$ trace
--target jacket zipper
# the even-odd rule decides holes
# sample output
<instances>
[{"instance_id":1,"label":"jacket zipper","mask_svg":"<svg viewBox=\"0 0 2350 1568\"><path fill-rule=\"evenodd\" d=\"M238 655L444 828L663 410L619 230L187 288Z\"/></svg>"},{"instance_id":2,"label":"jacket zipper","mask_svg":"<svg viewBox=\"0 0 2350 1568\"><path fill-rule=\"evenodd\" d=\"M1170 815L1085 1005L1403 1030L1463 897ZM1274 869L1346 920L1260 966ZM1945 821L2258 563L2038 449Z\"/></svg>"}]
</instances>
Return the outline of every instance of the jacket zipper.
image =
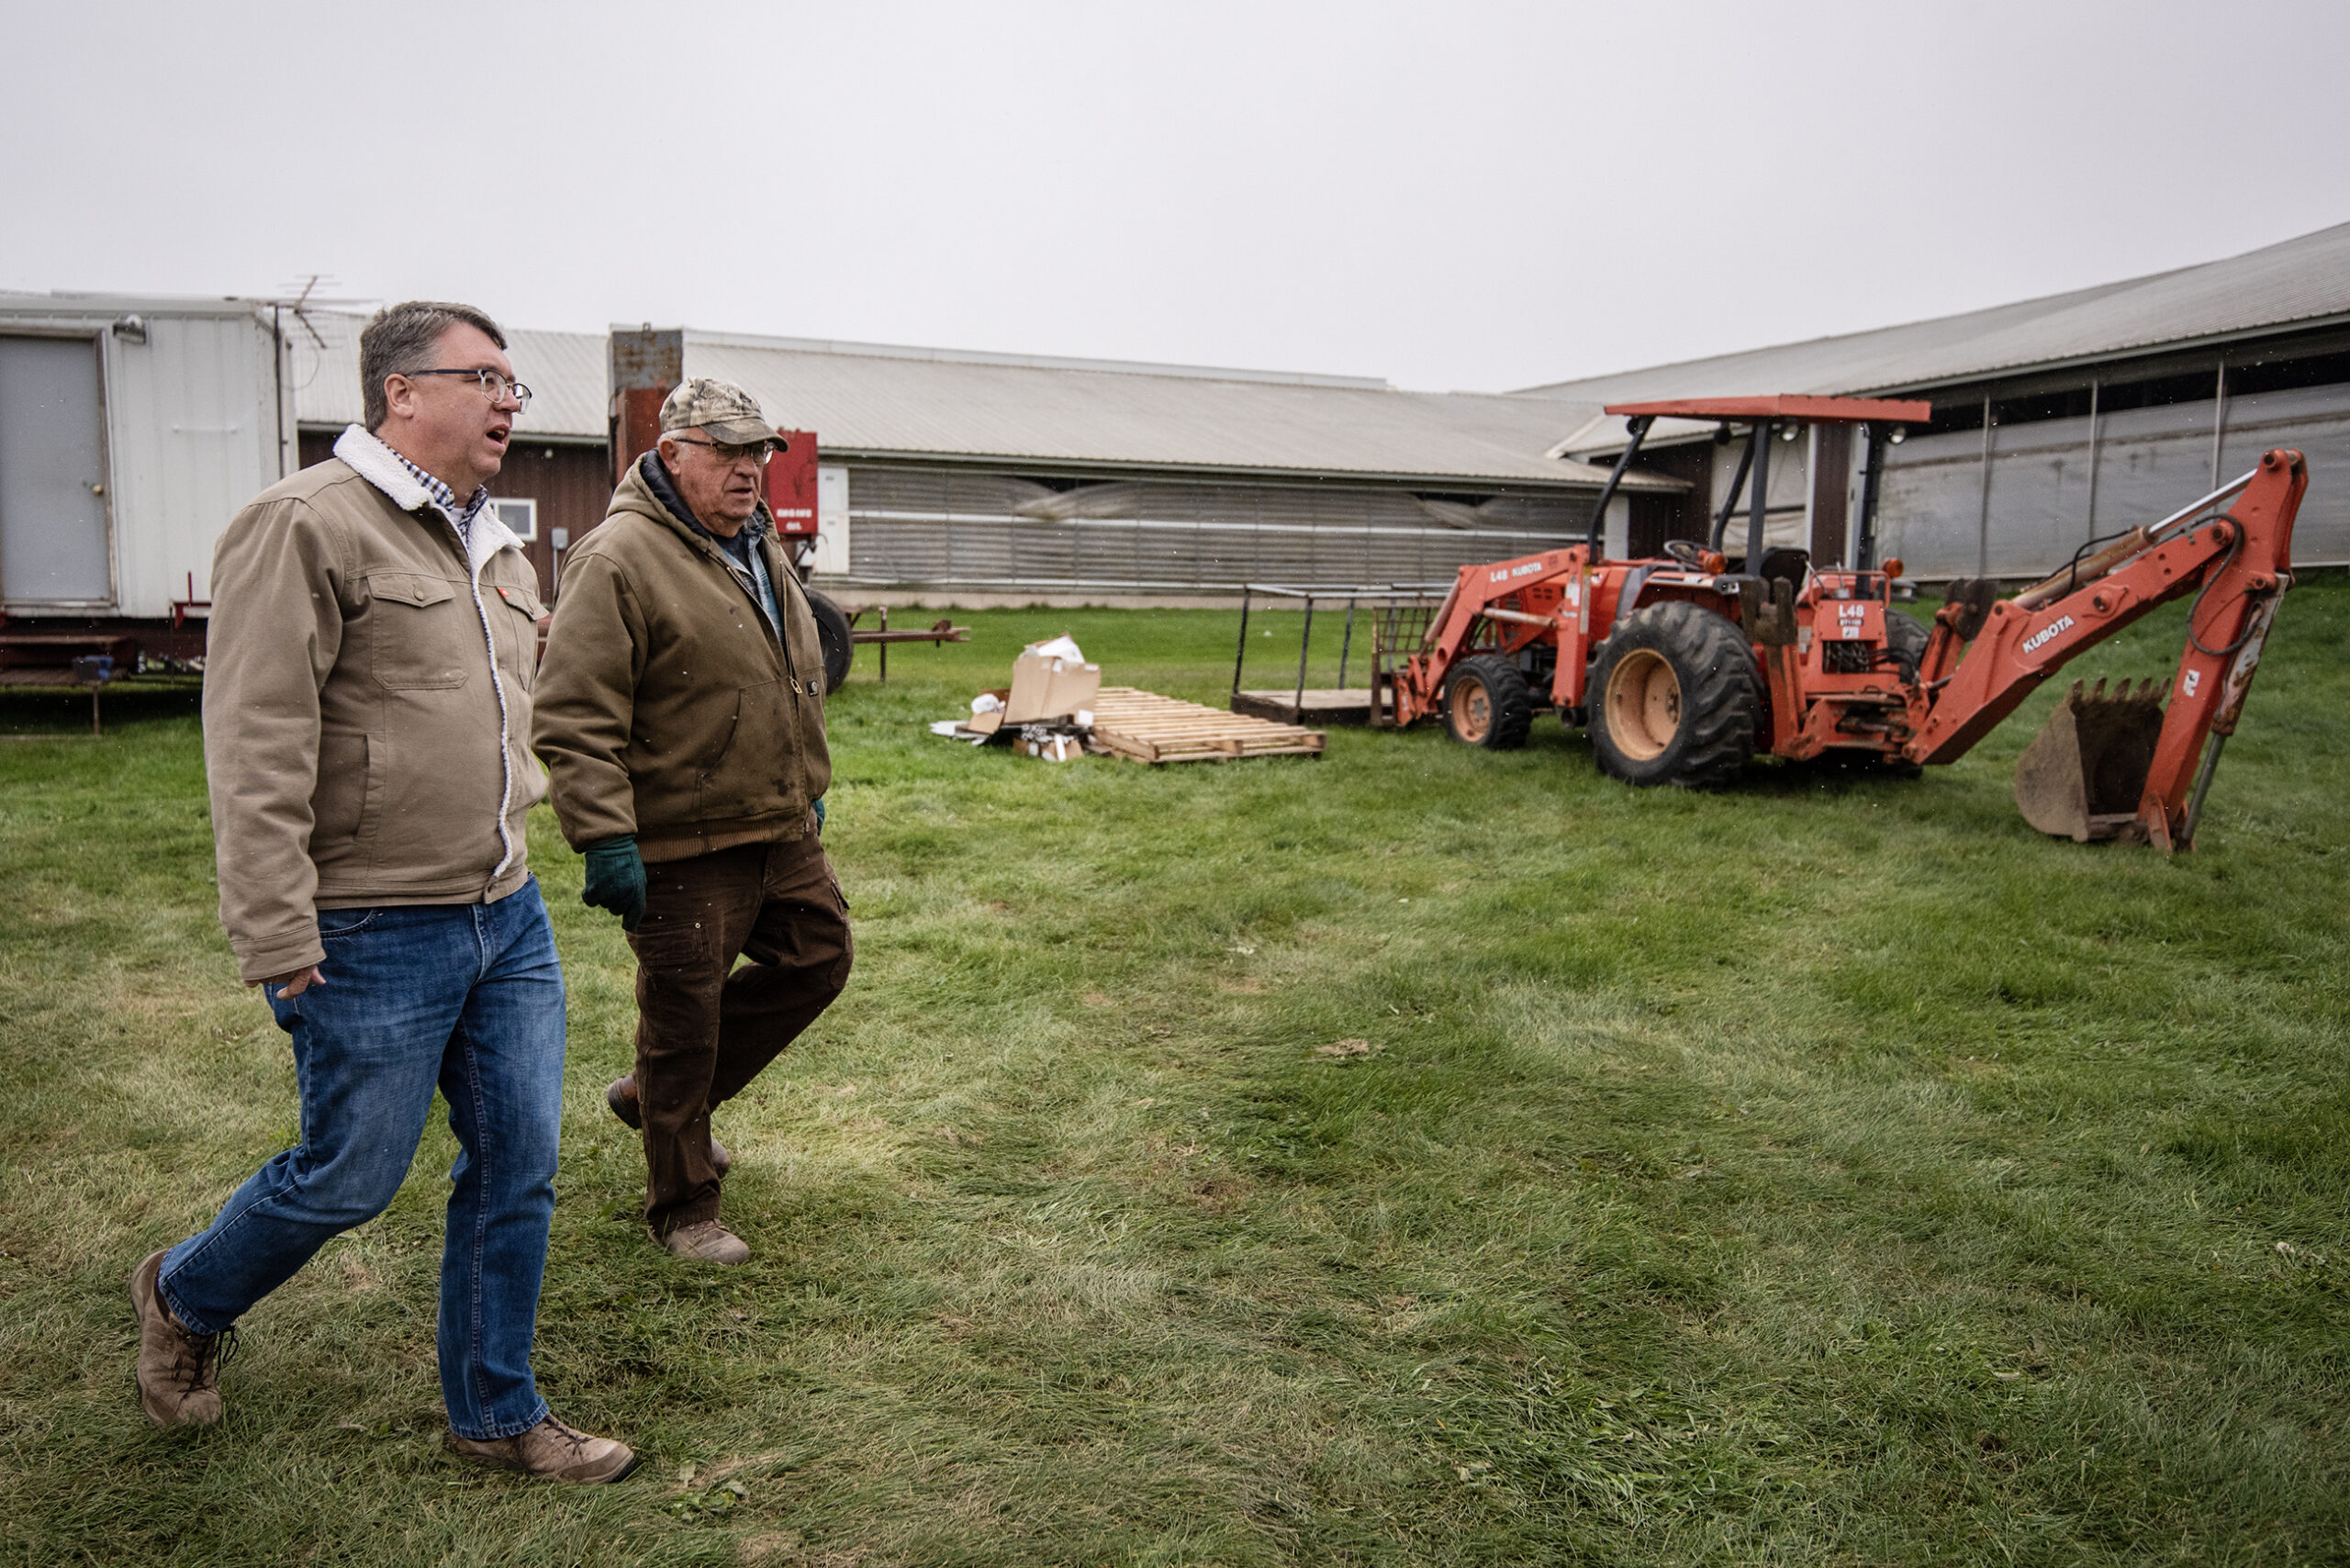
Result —
<instances>
[{"instance_id":1,"label":"jacket zipper","mask_svg":"<svg viewBox=\"0 0 2350 1568\"><path fill-rule=\"evenodd\" d=\"M796 703L802 693L789 640L789 617L785 610L786 596L770 563L769 578L778 586L775 633ZM705 540L695 541L751 600L754 618L763 623L766 620L764 609L758 599L755 574L740 572L722 553ZM766 558L764 541L755 544Z\"/></svg>"},{"instance_id":2,"label":"jacket zipper","mask_svg":"<svg viewBox=\"0 0 2350 1568\"><path fill-rule=\"evenodd\" d=\"M495 550L477 566L472 561L470 542L451 525L449 531L465 565L470 593L485 641L492 681L500 713L501 797L498 810L498 831L501 845L501 857L484 887L484 902L487 901L498 881L514 859L515 848L509 820L511 798L512 768L509 711L501 671L498 664L495 634L480 590L479 570L497 555ZM431 508L437 515L440 508Z\"/></svg>"}]
</instances>

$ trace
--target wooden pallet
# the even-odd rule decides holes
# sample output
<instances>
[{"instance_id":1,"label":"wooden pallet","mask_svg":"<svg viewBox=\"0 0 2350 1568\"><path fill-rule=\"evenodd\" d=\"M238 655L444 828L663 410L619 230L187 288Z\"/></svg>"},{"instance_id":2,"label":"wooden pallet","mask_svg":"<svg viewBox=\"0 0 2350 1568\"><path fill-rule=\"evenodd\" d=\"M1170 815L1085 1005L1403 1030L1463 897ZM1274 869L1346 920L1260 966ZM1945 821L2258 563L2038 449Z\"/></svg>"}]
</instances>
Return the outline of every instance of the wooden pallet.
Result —
<instances>
[{"instance_id":1,"label":"wooden pallet","mask_svg":"<svg viewBox=\"0 0 2350 1568\"><path fill-rule=\"evenodd\" d=\"M1138 762L1221 761L1242 756L1291 755L1319 756L1324 751L1325 734L1297 725L1273 722L1129 688L1103 687L1093 702L1092 741L1112 754Z\"/></svg>"}]
</instances>

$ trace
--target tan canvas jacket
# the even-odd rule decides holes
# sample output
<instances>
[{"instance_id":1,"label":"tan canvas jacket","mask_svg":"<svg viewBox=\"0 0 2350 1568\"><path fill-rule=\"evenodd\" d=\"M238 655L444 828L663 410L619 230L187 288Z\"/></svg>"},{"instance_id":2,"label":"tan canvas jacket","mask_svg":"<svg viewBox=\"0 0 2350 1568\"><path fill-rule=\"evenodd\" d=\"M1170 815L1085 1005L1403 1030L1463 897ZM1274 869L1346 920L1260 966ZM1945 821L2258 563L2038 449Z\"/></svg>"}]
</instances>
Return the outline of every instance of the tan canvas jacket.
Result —
<instances>
[{"instance_id":1,"label":"tan canvas jacket","mask_svg":"<svg viewBox=\"0 0 2350 1568\"><path fill-rule=\"evenodd\" d=\"M520 541L487 509L474 521L471 558L423 489L381 442L354 426L337 442L335 457L272 486L235 517L216 545L202 712L222 921L247 982L320 962L317 909L490 902L518 890L525 878L524 813L545 794L544 774L528 749L539 599Z\"/></svg>"},{"instance_id":2,"label":"tan canvas jacket","mask_svg":"<svg viewBox=\"0 0 2350 1568\"><path fill-rule=\"evenodd\" d=\"M830 785L830 765L824 728L823 669L817 626L801 586L771 537L764 548L783 624L780 640L717 547L661 502L638 465L616 490L605 521L575 546L565 563L538 689L533 744L550 769L554 806L565 837L576 848L632 833L646 862L679 859L747 843L797 840L809 829L811 804Z\"/></svg>"}]
</instances>

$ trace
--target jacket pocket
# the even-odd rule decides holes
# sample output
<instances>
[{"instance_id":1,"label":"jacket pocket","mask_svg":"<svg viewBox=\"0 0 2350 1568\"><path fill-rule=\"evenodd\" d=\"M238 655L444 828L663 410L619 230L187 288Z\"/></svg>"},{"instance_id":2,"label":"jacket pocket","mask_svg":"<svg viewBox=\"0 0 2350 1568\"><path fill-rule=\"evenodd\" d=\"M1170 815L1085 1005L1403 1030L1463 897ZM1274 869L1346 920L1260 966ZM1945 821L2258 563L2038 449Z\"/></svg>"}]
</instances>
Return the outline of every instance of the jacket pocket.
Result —
<instances>
[{"instance_id":1,"label":"jacket pocket","mask_svg":"<svg viewBox=\"0 0 2350 1568\"><path fill-rule=\"evenodd\" d=\"M464 651L468 637L476 644L480 634L469 604L456 604L455 584L425 573L375 572L368 575L373 673L381 687L395 690L463 688L467 680Z\"/></svg>"},{"instance_id":2,"label":"jacket pocket","mask_svg":"<svg viewBox=\"0 0 2350 1568\"><path fill-rule=\"evenodd\" d=\"M308 852L323 883L341 886L364 878L372 868L378 829L383 822L390 748L383 734L329 729L321 734L318 778L311 802L313 825Z\"/></svg>"},{"instance_id":3,"label":"jacket pocket","mask_svg":"<svg viewBox=\"0 0 2350 1568\"><path fill-rule=\"evenodd\" d=\"M795 807L787 774L796 740L796 703L785 682L770 680L740 688L733 722L722 745L699 778L698 819L705 823L733 821L790 812ZM806 811L808 801L796 801L797 809Z\"/></svg>"},{"instance_id":4,"label":"jacket pocket","mask_svg":"<svg viewBox=\"0 0 2350 1568\"><path fill-rule=\"evenodd\" d=\"M327 730L320 734L316 786L310 801L313 823L308 850L313 862L323 868L351 858L365 830L368 805L374 801L371 738L364 733Z\"/></svg>"},{"instance_id":5,"label":"jacket pocket","mask_svg":"<svg viewBox=\"0 0 2350 1568\"><path fill-rule=\"evenodd\" d=\"M507 674L516 679L523 691L531 691L534 686L540 649L539 622L548 611L532 586L513 583L484 584L486 603L493 598L516 613L509 617L492 616L493 621L499 622L500 661Z\"/></svg>"}]
</instances>

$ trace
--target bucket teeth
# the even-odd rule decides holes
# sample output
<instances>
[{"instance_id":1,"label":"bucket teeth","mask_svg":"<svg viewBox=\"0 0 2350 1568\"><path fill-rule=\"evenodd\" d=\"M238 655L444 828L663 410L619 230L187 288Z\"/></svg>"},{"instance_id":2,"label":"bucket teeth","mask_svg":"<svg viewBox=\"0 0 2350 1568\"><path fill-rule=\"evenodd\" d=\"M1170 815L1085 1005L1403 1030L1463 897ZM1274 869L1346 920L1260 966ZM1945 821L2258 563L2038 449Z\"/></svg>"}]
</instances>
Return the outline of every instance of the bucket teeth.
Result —
<instances>
[{"instance_id":1,"label":"bucket teeth","mask_svg":"<svg viewBox=\"0 0 2350 1568\"><path fill-rule=\"evenodd\" d=\"M2076 680L2041 734L2020 758L2015 779L2015 799L2025 819L2040 831L2080 842L2130 834L2163 722L2168 682L2124 680L2112 687L2100 678L2092 689Z\"/></svg>"}]
</instances>

